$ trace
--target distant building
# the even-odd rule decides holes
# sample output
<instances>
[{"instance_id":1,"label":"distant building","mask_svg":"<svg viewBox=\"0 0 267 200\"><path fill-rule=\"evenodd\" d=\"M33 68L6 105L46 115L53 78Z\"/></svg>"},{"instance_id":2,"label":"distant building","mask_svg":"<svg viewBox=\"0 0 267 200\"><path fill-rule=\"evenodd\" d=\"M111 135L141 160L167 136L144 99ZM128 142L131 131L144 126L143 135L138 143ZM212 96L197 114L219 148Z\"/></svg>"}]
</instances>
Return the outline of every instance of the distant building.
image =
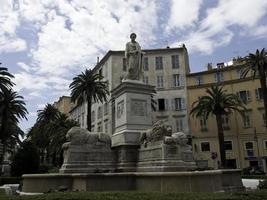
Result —
<instances>
[{"instance_id":1,"label":"distant building","mask_svg":"<svg viewBox=\"0 0 267 200\"><path fill-rule=\"evenodd\" d=\"M58 101L54 102L53 105L56 108L62 113L66 114L67 116L71 115L69 113L72 107L73 107L73 103L71 103L71 97L67 96L61 96Z\"/></svg>"},{"instance_id":2,"label":"distant building","mask_svg":"<svg viewBox=\"0 0 267 200\"><path fill-rule=\"evenodd\" d=\"M153 121L163 120L167 120L173 128L173 131L182 131L189 134L187 108L186 102L187 102L185 74L189 73L189 65L187 49L183 46L178 48L168 48L143 50L146 54L144 55L143 70L144 71L143 82L146 84L154 85L157 92L153 98L157 102L156 107L156 111L152 113ZM95 67L93 71L102 75L105 81L108 81L108 86L110 92L120 84L122 79L126 74L127 70L124 55L124 51L109 51L100 61ZM114 121L114 106L110 96L109 95L108 101L103 104L99 103L94 103L92 106L92 111L91 115L92 119L92 131L97 132L106 132L113 135ZM74 107L70 112L71 118L79 122L81 127L86 128L87 104L86 101L83 105Z\"/></svg>"},{"instance_id":3,"label":"distant building","mask_svg":"<svg viewBox=\"0 0 267 200\"><path fill-rule=\"evenodd\" d=\"M205 90L213 85L221 85L230 93L238 94L246 105L247 109L242 118L237 112L223 117L223 126L225 138L226 159L227 159L229 165L235 168L244 168L250 166L261 166L266 172L267 156L267 129L265 128L266 118L264 114L263 98L259 80L253 80L250 74L245 78L241 78L244 61L241 59L233 60L233 64L226 66L222 63L218 64L216 68L212 68L211 64L208 65L208 69L204 71L193 73L187 75L187 85L189 112L192 108L192 103L196 101L200 97L206 94ZM219 156L219 147L217 133L217 129L215 117L209 117L208 120L190 117L190 130L192 137L192 145L195 158L199 164L206 165L210 167L217 167L217 163Z\"/></svg>"}]
</instances>

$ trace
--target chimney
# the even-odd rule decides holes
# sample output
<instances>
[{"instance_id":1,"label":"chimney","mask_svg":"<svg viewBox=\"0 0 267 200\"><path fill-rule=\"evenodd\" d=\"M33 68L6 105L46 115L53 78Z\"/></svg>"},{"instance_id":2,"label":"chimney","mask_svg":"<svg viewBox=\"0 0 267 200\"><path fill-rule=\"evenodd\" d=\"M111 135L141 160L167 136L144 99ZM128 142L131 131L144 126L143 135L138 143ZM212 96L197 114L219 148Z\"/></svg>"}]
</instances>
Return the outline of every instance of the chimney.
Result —
<instances>
[{"instance_id":1,"label":"chimney","mask_svg":"<svg viewBox=\"0 0 267 200\"><path fill-rule=\"evenodd\" d=\"M207 69L208 71L212 70L212 63L208 63L207 65Z\"/></svg>"},{"instance_id":2,"label":"chimney","mask_svg":"<svg viewBox=\"0 0 267 200\"><path fill-rule=\"evenodd\" d=\"M97 56L97 65L99 62L99 56Z\"/></svg>"}]
</instances>

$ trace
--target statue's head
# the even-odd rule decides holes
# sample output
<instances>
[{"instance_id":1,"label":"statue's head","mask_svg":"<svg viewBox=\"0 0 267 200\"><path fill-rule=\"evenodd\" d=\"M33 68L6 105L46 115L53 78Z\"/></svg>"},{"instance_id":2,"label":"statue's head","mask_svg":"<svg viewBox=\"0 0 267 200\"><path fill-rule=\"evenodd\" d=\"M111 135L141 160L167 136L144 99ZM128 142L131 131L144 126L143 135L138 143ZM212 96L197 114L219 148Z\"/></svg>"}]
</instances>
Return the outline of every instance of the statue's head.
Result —
<instances>
[{"instance_id":1,"label":"statue's head","mask_svg":"<svg viewBox=\"0 0 267 200\"><path fill-rule=\"evenodd\" d=\"M135 33L131 33L130 36L131 40L134 41L136 39L137 35Z\"/></svg>"}]
</instances>

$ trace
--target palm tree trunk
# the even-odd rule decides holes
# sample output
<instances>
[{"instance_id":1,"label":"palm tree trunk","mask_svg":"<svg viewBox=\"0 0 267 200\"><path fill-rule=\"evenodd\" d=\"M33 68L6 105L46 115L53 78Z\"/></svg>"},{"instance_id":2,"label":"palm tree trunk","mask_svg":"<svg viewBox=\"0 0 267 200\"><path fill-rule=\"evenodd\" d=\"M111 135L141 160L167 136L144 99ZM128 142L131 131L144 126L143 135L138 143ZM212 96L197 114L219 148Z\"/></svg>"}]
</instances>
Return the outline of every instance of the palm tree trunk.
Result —
<instances>
[{"instance_id":1,"label":"palm tree trunk","mask_svg":"<svg viewBox=\"0 0 267 200\"><path fill-rule=\"evenodd\" d=\"M266 80L266 76L264 72L260 75L260 82L262 90L263 99L265 112L265 127L267 127L267 91Z\"/></svg>"},{"instance_id":2,"label":"palm tree trunk","mask_svg":"<svg viewBox=\"0 0 267 200\"><path fill-rule=\"evenodd\" d=\"M217 129L218 133L219 147L220 151L220 155L221 161L220 168L224 168L228 167L226 165L226 157L224 145L224 133L222 125L222 116L218 114L217 116L216 114Z\"/></svg>"},{"instance_id":3,"label":"palm tree trunk","mask_svg":"<svg viewBox=\"0 0 267 200\"><path fill-rule=\"evenodd\" d=\"M89 98L91 97L87 98L87 127L88 131L92 132L91 131L91 106L92 102L91 104L91 98Z\"/></svg>"}]
</instances>

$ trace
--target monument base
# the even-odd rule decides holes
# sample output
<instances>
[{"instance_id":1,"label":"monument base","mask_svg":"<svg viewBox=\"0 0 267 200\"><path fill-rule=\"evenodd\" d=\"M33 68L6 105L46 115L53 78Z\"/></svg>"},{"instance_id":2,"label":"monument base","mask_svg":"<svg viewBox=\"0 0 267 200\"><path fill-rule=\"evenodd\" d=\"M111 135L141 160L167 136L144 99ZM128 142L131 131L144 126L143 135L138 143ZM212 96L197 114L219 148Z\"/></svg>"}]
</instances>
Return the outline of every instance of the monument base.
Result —
<instances>
[{"instance_id":1,"label":"monument base","mask_svg":"<svg viewBox=\"0 0 267 200\"><path fill-rule=\"evenodd\" d=\"M111 148L106 148L105 146L101 146L93 145L95 146L85 145L70 145L66 151L65 149L64 156L64 161L62 166L60 170L60 173L87 173L110 172L114 172L116 165L115 167L116 156L115 152L110 149Z\"/></svg>"},{"instance_id":2,"label":"monument base","mask_svg":"<svg viewBox=\"0 0 267 200\"><path fill-rule=\"evenodd\" d=\"M181 172L140 172L132 173L134 172L122 173L97 173L75 174L30 174L22 176L23 181L22 192L35 193L43 193L51 191L55 191L62 187L66 188L70 191L132 191L155 192L232 192L244 190L241 179L241 170L211 170L209 171Z\"/></svg>"}]
</instances>

